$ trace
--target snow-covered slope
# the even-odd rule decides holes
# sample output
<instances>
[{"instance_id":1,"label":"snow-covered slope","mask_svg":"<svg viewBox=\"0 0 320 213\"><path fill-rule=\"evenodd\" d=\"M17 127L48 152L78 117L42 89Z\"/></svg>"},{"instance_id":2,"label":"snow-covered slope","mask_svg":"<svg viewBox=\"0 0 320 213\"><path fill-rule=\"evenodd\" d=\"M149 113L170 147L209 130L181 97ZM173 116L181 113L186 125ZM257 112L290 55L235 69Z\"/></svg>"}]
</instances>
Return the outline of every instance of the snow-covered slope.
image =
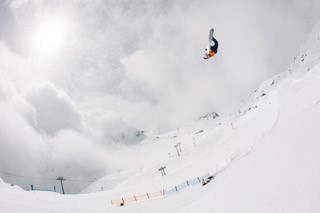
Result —
<instances>
[{"instance_id":1,"label":"snow-covered slope","mask_svg":"<svg viewBox=\"0 0 320 213\"><path fill-rule=\"evenodd\" d=\"M191 126L180 128L175 131L160 135L151 135L143 141L142 145L136 147L136 168L126 168L118 174L111 175L89 186L84 192L98 191L102 188L107 191L76 195L62 195L50 192L26 192L17 187L0 182L0 212L120 212L177 212L181 213L232 212L320 212L320 136L320 23L315 27L308 40L301 48L298 55L287 71L264 82L250 95L241 109L231 115L222 115L214 119L204 119ZM138 202L127 203L123 206L113 206L109 201L172 188L184 182L208 173L216 176L210 183L204 186L197 184L186 188L180 192ZM158 169L166 166L166 176L162 177ZM181 150L173 147L180 142ZM105 184L106 180L110 180L109 184Z\"/></svg>"}]
</instances>

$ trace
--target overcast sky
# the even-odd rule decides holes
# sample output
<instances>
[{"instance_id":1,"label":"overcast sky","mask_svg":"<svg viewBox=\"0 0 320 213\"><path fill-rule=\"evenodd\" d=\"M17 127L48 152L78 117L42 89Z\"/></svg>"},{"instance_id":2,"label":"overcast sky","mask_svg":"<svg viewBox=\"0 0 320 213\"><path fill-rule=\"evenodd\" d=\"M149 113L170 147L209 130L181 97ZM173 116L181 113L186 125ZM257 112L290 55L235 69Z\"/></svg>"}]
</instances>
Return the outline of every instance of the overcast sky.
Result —
<instances>
[{"instance_id":1,"label":"overcast sky","mask_svg":"<svg viewBox=\"0 0 320 213\"><path fill-rule=\"evenodd\" d=\"M129 134L126 140L130 141L137 130L160 130L164 131L188 124L207 112L225 112L232 108L261 82L271 76L286 70L319 17L320 1L316 0L244 0L232 1L208 0L202 1L180 0L107 0L6 0L1 0L0 5L0 110L1 117L0 132L0 169L20 171L27 159L38 166L34 170L38 171L49 165L59 169L63 159L70 164L78 161L78 171L85 173L98 175L111 169L112 163L116 158L105 145L118 140L117 136L125 131ZM204 50L208 42L208 32L210 28L215 28L215 36L220 43L218 54L213 59L203 60ZM69 157L74 148L76 139L79 156ZM16 155L20 156L14 166L6 161ZM102 153L90 158L84 150L90 150L94 153ZM89 172L84 164L97 172ZM45 155L47 160L37 163Z\"/></svg>"},{"instance_id":2,"label":"overcast sky","mask_svg":"<svg viewBox=\"0 0 320 213\"><path fill-rule=\"evenodd\" d=\"M97 0L93 1L29 0L1 1L1 45L12 57L12 62L15 66L11 72L7 72L15 88L22 90L30 85L48 81L64 91L75 103L78 109L85 111L101 108L123 117L125 121L141 129L174 128L196 118L200 115L212 110L221 111L230 107L261 82L267 78L286 69L318 18L319 1L259 1L242 0L237 2L225 1L159 1L109 1ZM216 58L206 61L202 59L204 49L207 44L208 30L215 27L215 36L220 42L219 53ZM24 60L25 64L21 64L18 60Z\"/></svg>"}]
</instances>

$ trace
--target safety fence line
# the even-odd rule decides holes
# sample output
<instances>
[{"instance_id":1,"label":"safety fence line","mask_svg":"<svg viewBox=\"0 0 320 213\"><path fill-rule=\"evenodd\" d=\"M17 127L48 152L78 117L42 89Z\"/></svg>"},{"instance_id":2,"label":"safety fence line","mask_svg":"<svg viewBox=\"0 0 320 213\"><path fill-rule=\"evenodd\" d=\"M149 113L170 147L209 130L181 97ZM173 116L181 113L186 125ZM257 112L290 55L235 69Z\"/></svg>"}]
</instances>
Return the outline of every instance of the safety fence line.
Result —
<instances>
[{"instance_id":1,"label":"safety fence line","mask_svg":"<svg viewBox=\"0 0 320 213\"><path fill-rule=\"evenodd\" d=\"M120 205L132 203L149 199L157 198L163 196L163 192L161 191L157 191L157 192L142 194L144 195L138 195L130 197L118 199L116 200L111 200L111 204L114 205Z\"/></svg>"},{"instance_id":2,"label":"safety fence line","mask_svg":"<svg viewBox=\"0 0 320 213\"><path fill-rule=\"evenodd\" d=\"M163 194L166 195L170 195L176 193L185 189L190 186L195 185L203 181L208 179L210 176L210 175L208 172L207 174L200 177L198 177L194 179L188 180L176 186L171 189L167 190L163 190Z\"/></svg>"},{"instance_id":3,"label":"safety fence line","mask_svg":"<svg viewBox=\"0 0 320 213\"><path fill-rule=\"evenodd\" d=\"M125 198L123 197L119 199L115 200L110 200L111 204L114 205L120 206L121 205L128 204L140 201L142 201L155 198L161 198L159 197L170 195L181 191L187 188L188 187L195 185L206 180L210 177L210 174L208 172L207 174L200 177L198 177L194 179L188 180L178 185L173 187L172 189L166 190L161 190L156 192L143 194L144 195L138 195L130 197Z\"/></svg>"}]
</instances>

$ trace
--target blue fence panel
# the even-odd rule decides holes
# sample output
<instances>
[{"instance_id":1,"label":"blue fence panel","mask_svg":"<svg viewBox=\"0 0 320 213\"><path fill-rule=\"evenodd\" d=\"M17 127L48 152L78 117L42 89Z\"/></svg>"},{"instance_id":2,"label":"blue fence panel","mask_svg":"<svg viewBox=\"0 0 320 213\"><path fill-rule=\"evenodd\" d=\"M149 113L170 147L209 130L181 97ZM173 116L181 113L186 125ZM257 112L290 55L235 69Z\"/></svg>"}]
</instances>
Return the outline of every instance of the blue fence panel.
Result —
<instances>
[{"instance_id":1,"label":"blue fence panel","mask_svg":"<svg viewBox=\"0 0 320 213\"><path fill-rule=\"evenodd\" d=\"M196 179L189 180L187 181L190 186L193 185L198 184L200 182L198 178L194 178Z\"/></svg>"},{"instance_id":2,"label":"blue fence panel","mask_svg":"<svg viewBox=\"0 0 320 213\"><path fill-rule=\"evenodd\" d=\"M179 191L181 191L186 188L190 186L195 185L203 181L203 180L207 180L210 176L209 172L208 174L206 174L200 177L190 180L187 181L181 184L180 184L169 190L163 190L163 194L165 195L169 195L175 193Z\"/></svg>"},{"instance_id":3,"label":"blue fence panel","mask_svg":"<svg viewBox=\"0 0 320 213\"><path fill-rule=\"evenodd\" d=\"M211 175L209 173L203 176L199 177L200 181L208 179L208 177Z\"/></svg>"},{"instance_id":4,"label":"blue fence panel","mask_svg":"<svg viewBox=\"0 0 320 213\"><path fill-rule=\"evenodd\" d=\"M164 195L169 195L177 192L176 188L175 187L169 190L163 190Z\"/></svg>"},{"instance_id":5,"label":"blue fence panel","mask_svg":"<svg viewBox=\"0 0 320 213\"><path fill-rule=\"evenodd\" d=\"M176 186L178 191L180 191L186 188L187 186L188 188L187 182L185 182L181 184Z\"/></svg>"}]
</instances>

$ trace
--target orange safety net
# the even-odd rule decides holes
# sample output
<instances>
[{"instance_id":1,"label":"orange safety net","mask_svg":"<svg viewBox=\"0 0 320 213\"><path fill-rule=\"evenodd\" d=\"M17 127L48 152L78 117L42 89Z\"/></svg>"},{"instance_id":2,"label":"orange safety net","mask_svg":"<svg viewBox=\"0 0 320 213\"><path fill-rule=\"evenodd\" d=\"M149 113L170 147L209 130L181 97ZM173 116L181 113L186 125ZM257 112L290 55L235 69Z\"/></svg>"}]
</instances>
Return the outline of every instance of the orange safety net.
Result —
<instances>
[{"instance_id":1,"label":"orange safety net","mask_svg":"<svg viewBox=\"0 0 320 213\"><path fill-rule=\"evenodd\" d=\"M119 200L111 200L111 204L114 205L119 205L123 202L122 199L117 199Z\"/></svg>"},{"instance_id":2,"label":"orange safety net","mask_svg":"<svg viewBox=\"0 0 320 213\"><path fill-rule=\"evenodd\" d=\"M124 198L124 203L131 203L136 201L135 197L132 197L128 198Z\"/></svg>"},{"instance_id":3,"label":"orange safety net","mask_svg":"<svg viewBox=\"0 0 320 213\"><path fill-rule=\"evenodd\" d=\"M123 198L115 200L111 200L111 204L114 205L120 205L122 203L126 204L127 203L132 203L137 201L148 200L146 199L161 197L163 195L162 191L157 191L157 192L142 194L144 195L138 195L131 197L127 198Z\"/></svg>"},{"instance_id":4,"label":"orange safety net","mask_svg":"<svg viewBox=\"0 0 320 213\"><path fill-rule=\"evenodd\" d=\"M162 192L163 191L160 191L156 192L147 194L149 195L149 198L154 198L159 197L163 195Z\"/></svg>"},{"instance_id":5,"label":"orange safety net","mask_svg":"<svg viewBox=\"0 0 320 213\"><path fill-rule=\"evenodd\" d=\"M138 202L139 201L145 200L149 198L147 195L148 194L143 194L145 195L139 195L135 196Z\"/></svg>"}]
</instances>

